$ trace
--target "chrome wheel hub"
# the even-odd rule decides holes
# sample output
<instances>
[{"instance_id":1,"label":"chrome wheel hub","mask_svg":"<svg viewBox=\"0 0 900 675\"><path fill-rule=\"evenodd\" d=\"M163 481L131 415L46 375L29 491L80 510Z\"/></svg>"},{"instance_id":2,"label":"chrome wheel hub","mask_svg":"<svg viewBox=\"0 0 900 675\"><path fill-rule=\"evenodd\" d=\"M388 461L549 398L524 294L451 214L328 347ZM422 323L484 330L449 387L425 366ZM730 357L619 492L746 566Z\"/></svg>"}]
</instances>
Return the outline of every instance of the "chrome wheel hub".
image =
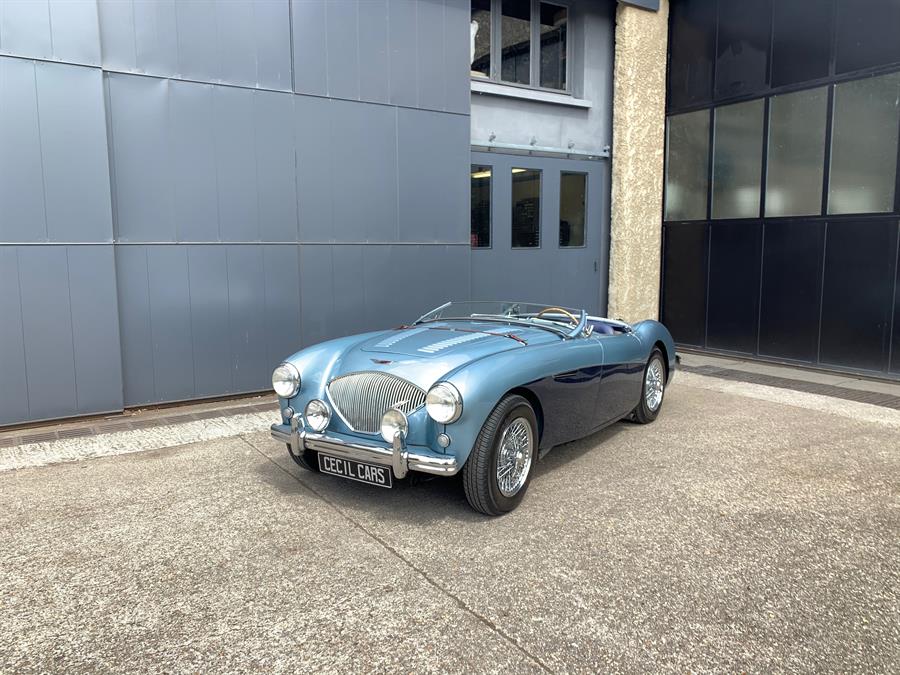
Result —
<instances>
[{"instance_id":1,"label":"chrome wheel hub","mask_svg":"<svg viewBox=\"0 0 900 675\"><path fill-rule=\"evenodd\" d=\"M664 370L663 365L659 359L655 357L648 366L645 376L644 391L645 389L645 400L647 407L651 412L655 412L660 407L663 398L664 384Z\"/></svg>"},{"instance_id":2,"label":"chrome wheel hub","mask_svg":"<svg viewBox=\"0 0 900 675\"><path fill-rule=\"evenodd\" d=\"M497 466L497 482L501 494L506 497L511 497L518 493L527 479L532 461L534 445L534 438L531 426L527 419L523 417L518 417L512 421L504 431L500 441Z\"/></svg>"}]
</instances>

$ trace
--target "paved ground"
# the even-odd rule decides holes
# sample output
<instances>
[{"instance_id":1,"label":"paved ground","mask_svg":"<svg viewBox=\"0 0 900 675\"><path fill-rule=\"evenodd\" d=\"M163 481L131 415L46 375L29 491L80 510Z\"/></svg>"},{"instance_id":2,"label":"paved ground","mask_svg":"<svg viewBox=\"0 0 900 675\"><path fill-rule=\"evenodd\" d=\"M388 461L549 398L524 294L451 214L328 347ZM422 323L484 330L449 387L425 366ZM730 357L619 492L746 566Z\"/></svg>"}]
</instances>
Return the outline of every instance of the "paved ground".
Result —
<instances>
[{"instance_id":1,"label":"paved ground","mask_svg":"<svg viewBox=\"0 0 900 675\"><path fill-rule=\"evenodd\" d=\"M456 483L438 480L390 492L299 471L265 432L129 454L0 472L0 672L245 670L418 671L699 671L838 670L897 672L900 657L900 411L681 373L670 390L661 419L647 427L621 423L593 437L556 449L539 466L527 498L516 513L490 520L470 512Z\"/></svg>"}]
</instances>

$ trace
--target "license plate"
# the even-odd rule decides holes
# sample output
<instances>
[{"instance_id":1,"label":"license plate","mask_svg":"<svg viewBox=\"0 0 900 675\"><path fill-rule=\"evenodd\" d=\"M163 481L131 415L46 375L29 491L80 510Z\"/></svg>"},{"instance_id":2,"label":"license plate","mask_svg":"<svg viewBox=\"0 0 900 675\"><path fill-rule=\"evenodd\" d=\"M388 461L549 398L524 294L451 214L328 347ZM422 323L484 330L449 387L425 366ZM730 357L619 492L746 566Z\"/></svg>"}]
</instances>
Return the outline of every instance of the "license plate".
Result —
<instances>
[{"instance_id":1,"label":"license plate","mask_svg":"<svg viewBox=\"0 0 900 675\"><path fill-rule=\"evenodd\" d=\"M336 457L319 453L318 458L319 467L322 472L381 487L392 488L392 472L390 467L365 463L353 460Z\"/></svg>"}]
</instances>

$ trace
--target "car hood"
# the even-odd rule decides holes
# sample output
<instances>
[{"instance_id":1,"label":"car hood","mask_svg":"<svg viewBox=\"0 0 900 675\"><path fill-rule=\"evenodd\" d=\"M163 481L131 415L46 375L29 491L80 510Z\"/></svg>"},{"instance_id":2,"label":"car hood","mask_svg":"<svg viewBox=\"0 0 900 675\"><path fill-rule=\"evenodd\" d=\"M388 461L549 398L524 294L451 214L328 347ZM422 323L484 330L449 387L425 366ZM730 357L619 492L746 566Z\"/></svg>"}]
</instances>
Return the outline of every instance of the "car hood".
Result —
<instances>
[{"instance_id":1,"label":"car hood","mask_svg":"<svg viewBox=\"0 0 900 675\"><path fill-rule=\"evenodd\" d=\"M347 350L331 372L331 378L351 372L366 371L387 372L410 381L425 390L450 372L470 362L497 353L555 341L561 341L561 337L547 330L487 322L430 322L426 324L385 331L368 337Z\"/></svg>"}]
</instances>

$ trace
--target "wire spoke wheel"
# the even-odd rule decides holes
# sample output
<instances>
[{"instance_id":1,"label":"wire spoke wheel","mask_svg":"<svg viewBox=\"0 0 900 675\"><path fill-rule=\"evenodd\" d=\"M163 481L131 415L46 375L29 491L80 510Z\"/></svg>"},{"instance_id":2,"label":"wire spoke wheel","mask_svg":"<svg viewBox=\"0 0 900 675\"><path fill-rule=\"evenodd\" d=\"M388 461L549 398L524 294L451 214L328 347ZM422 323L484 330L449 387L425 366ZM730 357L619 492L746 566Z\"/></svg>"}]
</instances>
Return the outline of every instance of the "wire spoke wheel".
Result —
<instances>
[{"instance_id":1,"label":"wire spoke wheel","mask_svg":"<svg viewBox=\"0 0 900 675\"><path fill-rule=\"evenodd\" d=\"M646 405L649 410L653 412L657 411L662 403L664 387L664 371L662 363L658 358L654 358L650 363L646 370L645 379L644 393Z\"/></svg>"},{"instance_id":2,"label":"wire spoke wheel","mask_svg":"<svg viewBox=\"0 0 900 675\"><path fill-rule=\"evenodd\" d=\"M528 476L532 461L534 446L534 437L530 422L523 417L516 417L504 431L500 441L497 459L497 483L502 496L511 497L517 494L524 484Z\"/></svg>"}]
</instances>

